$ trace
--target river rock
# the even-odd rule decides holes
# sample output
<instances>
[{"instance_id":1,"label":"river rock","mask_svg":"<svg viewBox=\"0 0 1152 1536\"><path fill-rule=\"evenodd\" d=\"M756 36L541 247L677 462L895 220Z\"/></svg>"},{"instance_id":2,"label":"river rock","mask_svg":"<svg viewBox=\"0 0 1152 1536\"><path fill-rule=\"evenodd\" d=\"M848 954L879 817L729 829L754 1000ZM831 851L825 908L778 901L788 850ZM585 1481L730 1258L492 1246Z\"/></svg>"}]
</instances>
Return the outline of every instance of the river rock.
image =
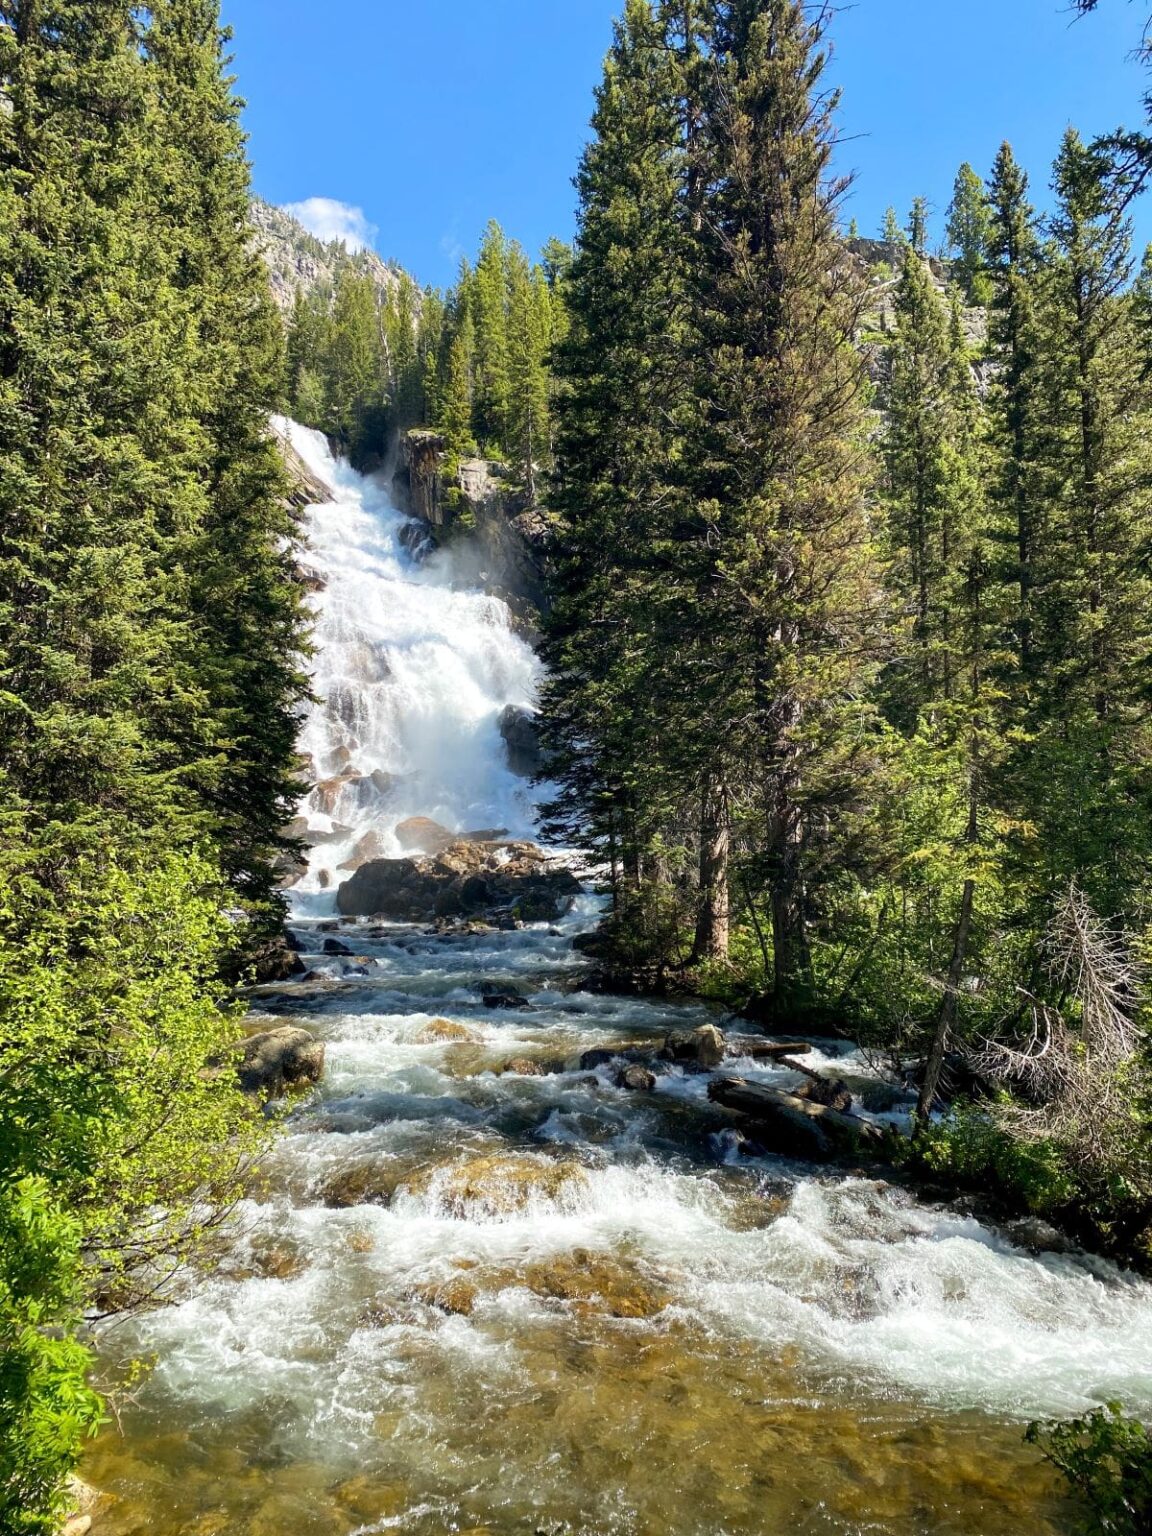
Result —
<instances>
[{"instance_id":1,"label":"river rock","mask_svg":"<svg viewBox=\"0 0 1152 1536\"><path fill-rule=\"evenodd\" d=\"M676 1031L669 1034L665 1042L664 1053L667 1059L678 1063L694 1065L702 1069L711 1070L720 1065L726 1053L724 1035L713 1025L705 1025L691 1031Z\"/></svg>"},{"instance_id":2,"label":"river rock","mask_svg":"<svg viewBox=\"0 0 1152 1536\"><path fill-rule=\"evenodd\" d=\"M415 1037L416 1044L428 1044L445 1042L454 1043L479 1043L482 1037L462 1023L442 1018L435 1018L423 1027Z\"/></svg>"},{"instance_id":3,"label":"river rock","mask_svg":"<svg viewBox=\"0 0 1152 1536\"><path fill-rule=\"evenodd\" d=\"M373 829L361 836L354 845L348 859L339 866L340 870L356 871L365 863L387 856L384 840L381 834Z\"/></svg>"},{"instance_id":4,"label":"river rock","mask_svg":"<svg viewBox=\"0 0 1152 1536\"><path fill-rule=\"evenodd\" d=\"M407 852L418 852L427 855L437 855L456 841L456 835L431 818L423 817L411 817L396 825L394 832L401 848Z\"/></svg>"},{"instance_id":5,"label":"river rock","mask_svg":"<svg viewBox=\"0 0 1152 1536\"><path fill-rule=\"evenodd\" d=\"M853 1107L853 1096L846 1083L841 1080L816 1076L808 1079L792 1090L794 1096L843 1113L848 1113Z\"/></svg>"},{"instance_id":6,"label":"river rock","mask_svg":"<svg viewBox=\"0 0 1152 1536\"><path fill-rule=\"evenodd\" d=\"M528 999L515 990L496 983L485 982L480 985L479 991L485 1007L494 1010L530 1010L532 1006Z\"/></svg>"},{"instance_id":7,"label":"river rock","mask_svg":"<svg viewBox=\"0 0 1152 1536\"><path fill-rule=\"evenodd\" d=\"M631 1091L641 1091L650 1092L655 1089L657 1080L655 1074L647 1068L638 1064L624 1066L616 1075L615 1081L618 1087Z\"/></svg>"},{"instance_id":8,"label":"river rock","mask_svg":"<svg viewBox=\"0 0 1152 1536\"><path fill-rule=\"evenodd\" d=\"M340 940L330 937L324 940L322 948L325 955L336 956L351 956L354 952L351 947Z\"/></svg>"},{"instance_id":9,"label":"river rock","mask_svg":"<svg viewBox=\"0 0 1152 1536\"><path fill-rule=\"evenodd\" d=\"M487 915L495 919L518 921L515 904L526 904L535 912L551 914L538 920L555 920L581 889L580 882L570 870L552 865L541 850L531 843L473 843L457 840L442 848L435 857L423 856L368 861L340 886L337 896L338 909L344 916L374 916L406 921L419 921Z\"/></svg>"},{"instance_id":10,"label":"river rock","mask_svg":"<svg viewBox=\"0 0 1152 1536\"><path fill-rule=\"evenodd\" d=\"M286 1091L313 1085L320 1080L323 1071L325 1052L324 1044L303 1029L287 1026L249 1036L244 1043L239 1071L240 1085L244 1092L269 1100L279 1097Z\"/></svg>"},{"instance_id":11,"label":"river rock","mask_svg":"<svg viewBox=\"0 0 1152 1536\"><path fill-rule=\"evenodd\" d=\"M547 1069L544 1064L527 1057L519 1057L511 1059L505 1063L502 1069L502 1074L529 1077L542 1077L548 1075Z\"/></svg>"},{"instance_id":12,"label":"river rock","mask_svg":"<svg viewBox=\"0 0 1152 1536\"><path fill-rule=\"evenodd\" d=\"M286 934L281 934L268 942L257 955L254 966L253 975L258 985L281 981L305 974L307 967L300 958L298 950Z\"/></svg>"}]
</instances>

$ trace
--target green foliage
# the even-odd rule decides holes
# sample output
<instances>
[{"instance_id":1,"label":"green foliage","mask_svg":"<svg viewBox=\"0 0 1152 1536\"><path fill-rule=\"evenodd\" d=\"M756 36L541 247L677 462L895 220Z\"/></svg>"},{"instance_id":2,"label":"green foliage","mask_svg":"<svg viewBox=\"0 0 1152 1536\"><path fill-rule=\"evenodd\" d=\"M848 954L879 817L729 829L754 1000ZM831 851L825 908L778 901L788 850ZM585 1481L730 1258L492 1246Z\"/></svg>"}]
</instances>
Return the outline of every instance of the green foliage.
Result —
<instances>
[{"instance_id":1,"label":"green foliage","mask_svg":"<svg viewBox=\"0 0 1152 1536\"><path fill-rule=\"evenodd\" d=\"M991 289L986 273L991 235L991 220L988 198L982 183L970 164L965 161L957 174L951 203L948 210L946 232L949 249L955 260L956 273L968 305L984 305L989 301Z\"/></svg>"},{"instance_id":2,"label":"green foliage","mask_svg":"<svg viewBox=\"0 0 1152 1536\"><path fill-rule=\"evenodd\" d=\"M239 1036L238 1011L217 1002L222 955L234 940L221 911L225 891L211 863L195 854L138 852L114 862L86 857L57 872L58 893L50 904L28 871L9 868L0 889L0 1175L10 1180L33 1168L79 1224L85 1258L102 1310L131 1305L163 1276L155 1267L185 1256L238 1194L245 1169L262 1138L262 1121L230 1070Z\"/></svg>"},{"instance_id":3,"label":"green foliage","mask_svg":"<svg viewBox=\"0 0 1152 1536\"><path fill-rule=\"evenodd\" d=\"M83 1289L80 1265L81 1228L77 1220L64 1213L43 1178L30 1176L0 1182L0 1529L15 1536L51 1536L57 1529L63 1481L75 1466L84 1440L103 1420L101 1399L85 1384L91 1355L71 1334L79 1322Z\"/></svg>"},{"instance_id":4,"label":"green foliage","mask_svg":"<svg viewBox=\"0 0 1152 1536\"><path fill-rule=\"evenodd\" d=\"M0 1383L0 1491L9 1530L50 1529L57 1485L99 1409L83 1382L88 1356L73 1336L84 1314L141 1303L233 1200L263 1127L234 1084L235 1017L217 1004L221 973L282 917L274 870L294 784L296 711L304 695L302 594L292 566L297 532L267 416L280 399L287 364L262 265L248 245L248 171L215 0L68 0L47 9L32 0L8 0L0 24L0 635L0 1315L6 1353ZM300 345L290 366L307 376Z\"/></svg>"},{"instance_id":5,"label":"green foliage","mask_svg":"<svg viewBox=\"0 0 1152 1536\"><path fill-rule=\"evenodd\" d=\"M925 1126L905 1150L906 1157L930 1173L970 1189L995 1190L1017 1207L1042 1216L1059 1215L1075 1197L1077 1190L1075 1175L1057 1145L1050 1143L1022 1143L1006 1133L982 1107L960 1103L942 1121Z\"/></svg>"},{"instance_id":6,"label":"green foliage","mask_svg":"<svg viewBox=\"0 0 1152 1536\"><path fill-rule=\"evenodd\" d=\"M1143 1536L1152 1526L1152 1435L1144 1424L1125 1415L1120 1404L1111 1403L1080 1418L1062 1422L1030 1424L1025 1439L1043 1450L1045 1457L1062 1472L1078 1499L1086 1505L1091 1515L1081 1525L1087 1536Z\"/></svg>"}]
</instances>

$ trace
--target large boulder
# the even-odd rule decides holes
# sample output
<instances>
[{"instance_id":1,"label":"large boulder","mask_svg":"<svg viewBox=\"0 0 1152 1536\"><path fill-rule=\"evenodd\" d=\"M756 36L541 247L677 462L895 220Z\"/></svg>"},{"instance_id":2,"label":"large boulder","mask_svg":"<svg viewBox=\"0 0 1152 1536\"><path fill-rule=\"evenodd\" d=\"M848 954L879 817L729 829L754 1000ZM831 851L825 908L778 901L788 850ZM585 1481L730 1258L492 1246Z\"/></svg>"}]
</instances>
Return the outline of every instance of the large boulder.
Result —
<instances>
[{"instance_id":1,"label":"large boulder","mask_svg":"<svg viewBox=\"0 0 1152 1536\"><path fill-rule=\"evenodd\" d=\"M244 1043L238 1071L242 1090L268 1101L282 1096L286 1091L307 1087L318 1083L323 1073L325 1046L306 1030L287 1026L252 1035Z\"/></svg>"},{"instance_id":2,"label":"large boulder","mask_svg":"<svg viewBox=\"0 0 1152 1536\"><path fill-rule=\"evenodd\" d=\"M690 1031L674 1031L667 1036L664 1051L665 1059L710 1071L721 1064L727 1051L725 1039L719 1029L712 1025L705 1025Z\"/></svg>"},{"instance_id":3,"label":"large boulder","mask_svg":"<svg viewBox=\"0 0 1152 1536\"><path fill-rule=\"evenodd\" d=\"M499 730L505 746L509 767L514 774L526 778L533 778L543 770L543 757L536 718L532 712L520 706L508 705L502 712L499 719Z\"/></svg>"},{"instance_id":4,"label":"large boulder","mask_svg":"<svg viewBox=\"0 0 1152 1536\"><path fill-rule=\"evenodd\" d=\"M434 856L369 860L338 888L337 905L342 915L382 917L405 921L425 921L441 917L510 916L513 920L553 922L566 911L582 886L572 871L550 864L546 855L532 843L452 841Z\"/></svg>"},{"instance_id":5,"label":"large boulder","mask_svg":"<svg viewBox=\"0 0 1152 1536\"><path fill-rule=\"evenodd\" d=\"M342 915L383 917L398 920L418 921L435 914L437 898L448 882L428 859L373 859L359 867L348 880L341 884L337 893L337 908Z\"/></svg>"}]
</instances>

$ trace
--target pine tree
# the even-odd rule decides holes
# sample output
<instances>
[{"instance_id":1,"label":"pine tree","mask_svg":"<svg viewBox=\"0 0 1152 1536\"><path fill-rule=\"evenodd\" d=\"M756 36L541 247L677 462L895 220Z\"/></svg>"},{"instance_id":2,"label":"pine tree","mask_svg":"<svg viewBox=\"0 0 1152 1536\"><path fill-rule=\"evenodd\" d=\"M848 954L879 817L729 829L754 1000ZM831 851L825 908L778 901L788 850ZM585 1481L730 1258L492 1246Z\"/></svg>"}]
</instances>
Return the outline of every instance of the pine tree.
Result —
<instances>
[{"instance_id":1,"label":"pine tree","mask_svg":"<svg viewBox=\"0 0 1152 1536\"><path fill-rule=\"evenodd\" d=\"M490 455L503 447L507 436L510 397L507 299L508 277L508 245L499 224L493 221L488 225L471 280L471 310L475 334L475 375L474 408L476 433Z\"/></svg>"},{"instance_id":2,"label":"pine tree","mask_svg":"<svg viewBox=\"0 0 1152 1536\"><path fill-rule=\"evenodd\" d=\"M1037 550L1042 538L1042 493L1038 468L1040 424L1035 323L1035 280L1039 257L1039 242L1034 211L1028 200L1027 176L1018 165L1008 143L998 153L989 187L991 230L989 249L993 293L989 327L989 352L997 370L991 398L993 428L999 447L999 483L996 496L1004 515L1005 531L1015 544L1014 577L1019 592L1014 625L1018 666L1026 678L1034 674L1036 661L1033 640Z\"/></svg>"},{"instance_id":3,"label":"pine tree","mask_svg":"<svg viewBox=\"0 0 1152 1536\"><path fill-rule=\"evenodd\" d=\"M985 305L990 297L990 289L986 273L991 235L991 219L987 196L983 184L969 163L965 162L959 169L947 215L947 237L949 249L954 256L957 278L970 305Z\"/></svg>"},{"instance_id":4,"label":"pine tree","mask_svg":"<svg viewBox=\"0 0 1152 1536\"><path fill-rule=\"evenodd\" d=\"M552 503L559 519L553 605L544 651L552 665L543 698L547 738L562 794L550 810L550 828L595 850L610 868L618 915L630 923L655 864L669 806L682 792L667 764L664 680L676 654L656 639L668 600L655 576L656 523L667 521L668 473L678 451L677 409L687 389L683 328L685 303L684 238L679 201L683 178L683 61L646 0L628 0L597 93L593 135L577 176L581 218L574 259L564 281L568 331L558 350L557 477Z\"/></svg>"},{"instance_id":5,"label":"pine tree","mask_svg":"<svg viewBox=\"0 0 1152 1536\"><path fill-rule=\"evenodd\" d=\"M444 331L448 338L439 424L444 430L449 459L468 455L477 451L473 429L474 403L475 331L472 314L470 271L464 263Z\"/></svg>"},{"instance_id":6,"label":"pine tree","mask_svg":"<svg viewBox=\"0 0 1152 1536\"><path fill-rule=\"evenodd\" d=\"M1034 631L1038 664L1031 719L1035 740L1028 771L1049 860L1063 860L1066 875L1075 875L1098 910L1114 914L1149 876L1152 850L1136 805L1147 793L1141 768L1152 745L1142 670L1152 649L1151 590L1143 556L1152 533L1145 488L1152 463L1145 443L1151 398L1138 333L1139 296L1131 294L1131 232L1125 186L1105 149L1087 146L1071 129L1065 135L1053 178L1058 203L1050 225L1054 244L1045 268L1038 318L1046 502Z\"/></svg>"},{"instance_id":7,"label":"pine tree","mask_svg":"<svg viewBox=\"0 0 1152 1536\"><path fill-rule=\"evenodd\" d=\"M382 409L385 392L385 357L382 325L371 280L347 266L338 273L325 362L325 423L327 431L339 437L352 453L371 445L374 418Z\"/></svg>"},{"instance_id":8,"label":"pine tree","mask_svg":"<svg viewBox=\"0 0 1152 1536\"><path fill-rule=\"evenodd\" d=\"M163 108L154 143L165 169L160 213L175 264L174 287L195 327L196 351L179 403L194 433L185 462L204 500L199 525L181 539L189 581L190 660L202 702L198 730L187 707L175 733L175 749L191 758L185 773L208 812L210 831L239 896L274 925L281 915L274 868L284 826L299 790L295 775L296 709L306 690L298 659L303 643L302 594L293 569L296 527L285 505L282 467L268 431L268 414L278 404L284 365L281 328L270 299L265 272L247 237L249 178L237 103L227 78L226 34L218 25L218 0L155 0L146 37L146 55L154 89Z\"/></svg>"},{"instance_id":9,"label":"pine tree","mask_svg":"<svg viewBox=\"0 0 1152 1536\"><path fill-rule=\"evenodd\" d=\"M906 235L900 224L898 215L894 207L890 206L886 209L880 237L887 245L900 246L906 242Z\"/></svg>"},{"instance_id":10,"label":"pine tree","mask_svg":"<svg viewBox=\"0 0 1152 1536\"><path fill-rule=\"evenodd\" d=\"M513 243L508 253L508 342L509 378L508 443L518 477L522 480L531 501L536 502L539 471L548 466L551 453L550 382L548 362L551 344L551 301L547 282L541 269L531 268L521 248Z\"/></svg>"},{"instance_id":11,"label":"pine tree","mask_svg":"<svg viewBox=\"0 0 1152 1536\"><path fill-rule=\"evenodd\" d=\"M301 286L295 292L292 312L288 322L285 353L286 358L284 391L287 406L294 419L315 428L324 424L324 382L320 364L329 353L329 296L317 290L306 293Z\"/></svg>"},{"instance_id":12,"label":"pine tree","mask_svg":"<svg viewBox=\"0 0 1152 1536\"><path fill-rule=\"evenodd\" d=\"M390 420L393 428L402 431L415 424L419 414L423 380L418 351L418 294L414 282L407 273L401 273L388 305L385 320L389 383L388 398Z\"/></svg>"},{"instance_id":13,"label":"pine tree","mask_svg":"<svg viewBox=\"0 0 1152 1536\"><path fill-rule=\"evenodd\" d=\"M441 418L443 398L443 382L441 374L441 356L444 340L446 321L446 309L442 292L428 286L423 293L418 326L416 361L420 380L418 419L422 425L432 425Z\"/></svg>"},{"instance_id":14,"label":"pine tree","mask_svg":"<svg viewBox=\"0 0 1152 1536\"><path fill-rule=\"evenodd\" d=\"M923 848L902 850L899 906L912 915L907 943L924 956L924 970L941 972L920 1103L921 1114L930 1111L959 1012L960 981L982 916L980 896L981 844L1003 724L995 678L1003 614L985 492L984 434L956 297L949 313L935 291L926 263L909 248L895 302L897 322L892 345L884 430L889 588L912 627L888 671L883 692L889 715L908 740L909 774L922 785L933 784L930 837L935 850L930 860Z\"/></svg>"},{"instance_id":15,"label":"pine tree","mask_svg":"<svg viewBox=\"0 0 1152 1536\"><path fill-rule=\"evenodd\" d=\"M913 198L907 231L908 240L913 251L922 258L927 257L928 235L928 202L923 196Z\"/></svg>"},{"instance_id":16,"label":"pine tree","mask_svg":"<svg viewBox=\"0 0 1152 1536\"><path fill-rule=\"evenodd\" d=\"M153 227L149 144L155 118L131 8L114 0L59 5L48 15L32 0L11 0L3 12L0 45L9 111L0 113L0 692L0 791L13 809L12 846L57 845L106 840L112 820L176 818L187 811L154 727L168 709L186 640L181 618L164 603L167 540L201 505L180 457L185 435L156 396L158 384L188 362L180 301L171 284L171 263Z\"/></svg>"},{"instance_id":17,"label":"pine tree","mask_svg":"<svg viewBox=\"0 0 1152 1536\"><path fill-rule=\"evenodd\" d=\"M696 291L708 368L694 380L705 410L694 453L700 528L694 557L702 563L694 577L715 680L695 682L713 734L725 744L727 786L747 785L744 835L757 850L756 871L770 896L775 1003L786 1009L809 990L810 870L834 844L866 777L868 719L859 702L870 672L874 571L864 499L864 379L854 341L864 296L841 250L835 221L841 188L830 176L835 98L820 95L823 25L794 0L734 0L708 7L711 58L699 145L699 184L712 190L703 222Z\"/></svg>"}]
</instances>

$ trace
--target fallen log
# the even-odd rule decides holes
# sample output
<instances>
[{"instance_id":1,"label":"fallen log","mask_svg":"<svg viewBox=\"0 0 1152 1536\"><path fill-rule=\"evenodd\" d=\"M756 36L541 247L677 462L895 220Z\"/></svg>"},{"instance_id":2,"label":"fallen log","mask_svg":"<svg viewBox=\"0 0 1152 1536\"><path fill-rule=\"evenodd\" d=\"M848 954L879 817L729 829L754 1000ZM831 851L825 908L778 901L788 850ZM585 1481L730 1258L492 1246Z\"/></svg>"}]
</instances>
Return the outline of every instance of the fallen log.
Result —
<instances>
[{"instance_id":1,"label":"fallen log","mask_svg":"<svg viewBox=\"0 0 1152 1536\"><path fill-rule=\"evenodd\" d=\"M887 1137L880 1128L858 1117L767 1086L732 1077L716 1078L709 1084L708 1095L711 1101L746 1116L757 1125L757 1137L770 1151L820 1161L880 1153Z\"/></svg>"},{"instance_id":2,"label":"fallen log","mask_svg":"<svg viewBox=\"0 0 1152 1536\"><path fill-rule=\"evenodd\" d=\"M805 1053L809 1048L807 1043L800 1041L779 1041L757 1037L735 1037L729 1036L728 1041L729 1054L752 1059L771 1059L778 1060L784 1057Z\"/></svg>"},{"instance_id":3,"label":"fallen log","mask_svg":"<svg viewBox=\"0 0 1152 1536\"><path fill-rule=\"evenodd\" d=\"M846 1113L852 1109L853 1097L846 1083L838 1078L832 1078L789 1057L779 1057L779 1065L806 1077L809 1081L795 1091L795 1096L807 1099L831 1109Z\"/></svg>"}]
</instances>

